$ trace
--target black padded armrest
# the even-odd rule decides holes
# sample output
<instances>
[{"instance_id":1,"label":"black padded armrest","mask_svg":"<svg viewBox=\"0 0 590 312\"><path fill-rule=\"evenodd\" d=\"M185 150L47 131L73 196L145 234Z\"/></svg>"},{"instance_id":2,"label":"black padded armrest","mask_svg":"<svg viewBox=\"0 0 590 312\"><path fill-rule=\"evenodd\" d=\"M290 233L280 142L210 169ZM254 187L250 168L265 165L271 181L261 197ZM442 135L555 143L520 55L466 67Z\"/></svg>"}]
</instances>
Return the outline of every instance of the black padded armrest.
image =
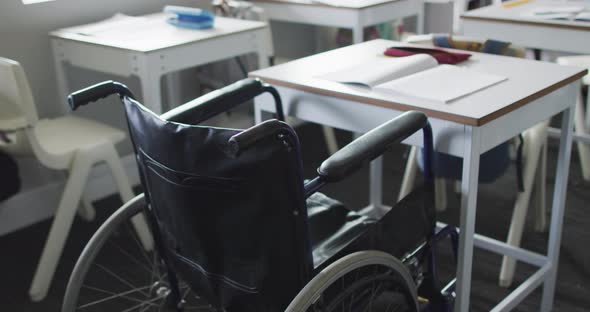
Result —
<instances>
[{"instance_id":1,"label":"black padded armrest","mask_svg":"<svg viewBox=\"0 0 590 312\"><path fill-rule=\"evenodd\" d=\"M228 140L230 148L230 152L232 156L236 157L243 151L251 147L258 141L271 135L285 133L292 130L290 126L284 122L272 119L263 122L234 135Z\"/></svg>"},{"instance_id":2,"label":"black padded armrest","mask_svg":"<svg viewBox=\"0 0 590 312\"><path fill-rule=\"evenodd\" d=\"M326 182L336 182L351 174L363 165L381 155L392 145L400 142L427 125L427 116L421 112L411 111L405 113L390 121L366 133L335 153L323 162L318 169L319 176Z\"/></svg>"},{"instance_id":3,"label":"black padded armrest","mask_svg":"<svg viewBox=\"0 0 590 312\"><path fill-rule=\"evenodd\" d=\"M278 120L284 120L281 101L277 91L271 86L258 79L243 79L228 86L211 92L171 110L163 114L161 117L166 120L183 123L196 124L206 120L216 115L227 111L263 93L267 92L271 94L275 101Z\"/></svg>"}]
</instances>

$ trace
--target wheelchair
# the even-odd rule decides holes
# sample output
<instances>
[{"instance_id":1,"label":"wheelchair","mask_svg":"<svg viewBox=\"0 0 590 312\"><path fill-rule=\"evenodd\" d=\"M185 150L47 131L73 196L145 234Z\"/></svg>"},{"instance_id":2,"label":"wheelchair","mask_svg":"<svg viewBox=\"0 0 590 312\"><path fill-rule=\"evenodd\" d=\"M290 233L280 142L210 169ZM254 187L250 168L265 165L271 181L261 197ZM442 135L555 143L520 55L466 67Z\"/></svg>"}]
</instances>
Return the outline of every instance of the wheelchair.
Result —
<instances>
[{"instance_id":1,"label":"wheelchair","mask_svg":"<svg viewBox=\"0 0 590 312\"><path fill-rule=\"evenodd\" d=\"M425 114L413 111L407 112L361 136L325 160L318 169L316 178L303 180L299 140L294 130L284 121L280 96L273 87L257 79L245 79L200 97L158 116L138 102L127 87L117 82L107 81L71 94L68 101L72 109L117 93L124 106L144 193L127 202L107 219L90 240L76 263L66 290L62 311L225 311L230 312L301 311L451 311L454 297L454 280L442 287L436 272L436 244L449 238L456 254L458 236L454 228L447 227L437 231L433 195L433 174L428 163L433 150L431 129ZM371 160L419 130L424 134L425 183L388 210L379 213L348 209L341 203L318 192L325 185L342 181ZM199 124L258 96L270 96L276 101L276 117L245 130L204 126ZM143 246L131 222L140 217L145 218L154 242L152 246Z\"/></svg>"}]
</instances>

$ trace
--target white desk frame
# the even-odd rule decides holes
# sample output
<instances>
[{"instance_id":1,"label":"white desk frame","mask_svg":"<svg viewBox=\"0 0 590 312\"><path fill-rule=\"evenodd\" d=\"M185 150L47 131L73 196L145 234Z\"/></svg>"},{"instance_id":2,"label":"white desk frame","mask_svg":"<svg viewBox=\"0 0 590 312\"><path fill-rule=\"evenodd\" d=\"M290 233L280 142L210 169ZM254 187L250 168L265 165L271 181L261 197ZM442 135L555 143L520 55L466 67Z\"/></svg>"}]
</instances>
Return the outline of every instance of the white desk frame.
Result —
<instances>
[{"instance_id":1,"label":"white desk frame","mask_svg":"<svg viewBox=\"0 0 590 312\"><path fill-rule=\"evenodd\" d=\"M135 76L139 78L143 94L143 103L152 110L158 114L162 112L161 87L160 81L164 75L181 70L249 53L257 53L259 68L267 67L269 63L269 58L274 54L268 26L264 23L216 17L216 23L223 23L229 20L233 23L244 23L246 26L243 31L224 33L202 39L187 42L182 44L166 46L158 49L131 49L127 47L92 42L91 38L58 30L51 33L51 42L53 51L60 102L64 102L70 90L66 73L66 66L69 65L124 77ZM167 24L162 24L166 27L175 27ZM188 30L197 32L200 30Z\"/></svg>"},{"instance_id":2,"label":"white desk frame","mask_svg":"<svg viewBox=\"0 0 590 312\"><path fill-rule=\"evenodd\" d=\"M474 126L436 118L429 118L433 130L435 150L463 158L463 173L461 185L461 206L459 252L457 275L455 311L468 312L469 308L473 251L474 246L500 254L507 255L540 268L491 311L509 311L515 307L535 289L543 283L543 297L540 310L546 312L552 309L562 228L572 140L573 112L577 93L580 86L580 80L576 80L532 101L521 107L481 126ZM479 156L492 148L540 122L548 119L563 111L562 128L552 208L552 214L549 232L548 253L543 255L509 245L503 242L476 234L475 227L479 166ZM381 106L369 105L342 98L305 91L296 87L280 86L275 85L282 98L285 114L292 115L304 120L354 132L364 133L404 112ZM255 99L255 122L261 122L263 112L274 112L274 101L268 96L260 96ZM381 168L371 168L372 177L371 186L381 184ZM420 131L403 142L418 146L422 146L422 134ZM371 197L371 204L375 207L383 207L379 198Z\"/></svg>"},{"instance_id":3,"label":"white desk frame","mask_svg":"<svg viewBox=\"0 0 590 312\"><path fill-rule=\"evenodd\" d=\"M500 5L494 5L466 12L461 16L463 23L463 31L465 35L483 38L490 38L507 41L524 47L580 54L590 54L590 23L586 22L563 21L557 20L543 20L523 17L522 14L541 6L545 7L551 4L538 1L515 6L510 8L505 8ZM571 6L571 3L561 5Z\"/></svg>"},{"instance_id":4,"label":"white desk frame","mask_svg":"<svg viewBox=\"0 0 590 312\"><path fill-rule=\"evenodd\" d=\"M507 41L524 47L578 54L590 54L590 23L559 20L544 20L528 18L522 18L522 14L539 6L545 7L551 4L539 1L520 5L510 8L503 8L500 4L470 11L462 15L464 34L480 38L490 38ZM573 139L579 143L590 141L590 131L582 124L585 122L579 122ZM559 129L549 128L549 135L553 137L559 137ZM586 110L585 123L590 122L590 107ZM554 6L570 6L575 3L555 3Z\"/></svg>"},{"instance_id":5,"label":"white desk frame","mask_svg":"<svg viewBox=\"0 0 590 312\"><path fill-rule=\"evenodd\" d=\"M335 27L352 29L353 35L353 43L359 43L363 41L363 28L411 16L417 16L417 32L422 34L424 22L424 5L423 0L366 0L356 1L347 5L337 6L321 4L310 0L254 0L255 5L264 9L266 16L271 20L320 26Z\"/></svg>"}]
</instances>

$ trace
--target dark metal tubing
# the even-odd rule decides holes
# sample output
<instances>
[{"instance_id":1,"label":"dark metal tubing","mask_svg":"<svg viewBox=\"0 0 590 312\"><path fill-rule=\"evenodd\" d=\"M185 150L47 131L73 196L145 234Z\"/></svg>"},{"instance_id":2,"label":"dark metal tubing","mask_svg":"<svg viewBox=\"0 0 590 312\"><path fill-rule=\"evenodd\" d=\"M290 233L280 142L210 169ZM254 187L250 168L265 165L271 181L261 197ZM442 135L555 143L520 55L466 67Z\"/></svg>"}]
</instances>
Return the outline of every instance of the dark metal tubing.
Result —
<instances>
[{"instance_id":1,"label":"dark metal tubing","mask_svg":"<svg viewBox=\"0 0 590 312\"><path fill-rule=\"evenodd\" d=\"M304 187L304 194L305 198L307 198L327 184L320 176L318 176L313 179L305 184Z\"/></svg>"},{"instance_id":2,"label":"dark metal tubing","mask_svg":"<svg viewBox=\"0 0 590 312\"><path fill-rule=\"evenodd\" d=\"M434 151L433 146L433 137L431 125L428 121L426 125L423 129L423 147L422 152L423 150L424 168L424 178L426 183L432 183L434 180L434 173L432 160L432 156Z\"/></svg>"},{"instance_id":3,"label":"dark metal tubing","mask_svg":"<svg viewBox=\"0 0 590 312\"><path fill-rule=\"evenodd\" d=\"M283 112L282 102L281 98L277 90L273 87L271 85L265 84L263 88L264 91L269 93L272 95L275 102L276 116L277 119L281 121L285 121L284 110Z\"/></svg>"}]
</instances>

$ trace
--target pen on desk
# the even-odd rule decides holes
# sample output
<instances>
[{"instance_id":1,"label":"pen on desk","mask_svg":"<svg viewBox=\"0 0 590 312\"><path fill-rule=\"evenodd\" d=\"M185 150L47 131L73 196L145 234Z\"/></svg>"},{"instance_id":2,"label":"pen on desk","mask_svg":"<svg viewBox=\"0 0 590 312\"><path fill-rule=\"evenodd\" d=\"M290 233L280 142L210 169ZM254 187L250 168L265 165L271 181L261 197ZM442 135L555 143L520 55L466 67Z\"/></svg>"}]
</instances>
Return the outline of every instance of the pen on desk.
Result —
<instances>
[{"instance_id":1,"label":"pen on desk","mask_svg":"<svg viewBox=\"0 0 590 312\"><path fill-rule=\"evenodd\" d=\"M515 0L501 5L505 8L509 8L526 3L530 1L531 0Z\"/></svg>"}]
</instances>

